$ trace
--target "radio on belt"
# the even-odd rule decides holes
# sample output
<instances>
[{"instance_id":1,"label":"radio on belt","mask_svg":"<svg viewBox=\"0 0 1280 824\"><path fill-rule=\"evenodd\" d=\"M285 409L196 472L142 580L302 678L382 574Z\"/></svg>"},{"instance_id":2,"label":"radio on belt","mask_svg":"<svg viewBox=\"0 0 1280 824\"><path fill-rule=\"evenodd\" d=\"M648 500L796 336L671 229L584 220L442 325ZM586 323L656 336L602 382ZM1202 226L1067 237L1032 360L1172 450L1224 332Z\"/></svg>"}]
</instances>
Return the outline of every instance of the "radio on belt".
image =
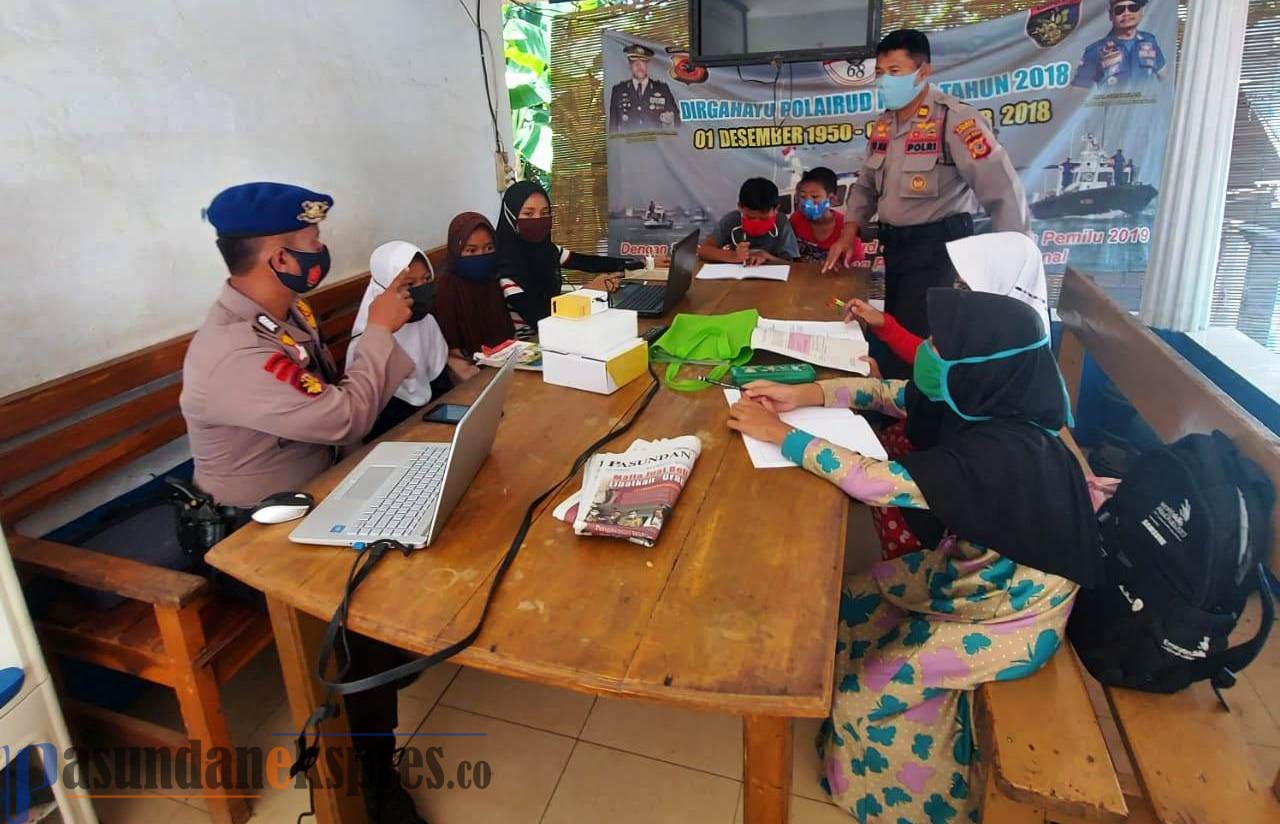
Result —
<instances>
[{"instance_id":1,"label":"radio on belt","mask_svg":"<svg viewBox=\"0 0 1280 824\"><path fill-rule=\"evenodd\" d=\"M544 382L604 394L610 394L645 373L648 365L648 348L644 340L638 337L638 319L635 311L607 308L607 302L595 301L588 290L580 290L588 306L589 315L561 314L545 318L538 323L539 342L542 352ZM561 307L568 313L578 312L577 302L563 303L564 298L580 297L577 293L553 298L553 307Z\"/></svg>"}]
</instances>

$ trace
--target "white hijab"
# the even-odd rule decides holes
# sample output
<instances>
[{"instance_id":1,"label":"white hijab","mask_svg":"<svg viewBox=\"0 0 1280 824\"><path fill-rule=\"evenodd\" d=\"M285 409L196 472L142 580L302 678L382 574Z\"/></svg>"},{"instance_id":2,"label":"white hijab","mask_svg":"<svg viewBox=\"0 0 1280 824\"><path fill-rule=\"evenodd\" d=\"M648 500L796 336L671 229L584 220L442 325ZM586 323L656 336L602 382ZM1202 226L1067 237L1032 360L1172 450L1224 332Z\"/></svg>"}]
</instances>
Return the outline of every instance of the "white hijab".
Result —
<instances>
[{"instance_id":1,"label":"white hijab","mask_svg":"<svg viewBox=\"0 0 1280 824\"><path fill-rule=\"evenodd\" d=\"M432 399L430 383L441 374L447 363L448 347L434 315L429 315L420 321L403 325L394 335L397 342L415 363L415 370L397 389L395 396L415 406L423 406ZM409 242L391 241L381 245L374 250L370 259L370 279L352 328L352 335L362 333L366 327L370 304L418 254L427 257L419 248ZM347 368L351 366L360 338L354 338L346 355Z\"/></svg>"},{"instance_id":2,"label":"white hijab","mask_svg":"<svg viewBox=\"0 0 1280 824\"><path fill-rule=\"evenodd\" d=\"M1040 314L1046 335L1050 329L1046 281L1041 250L1025 235L1014 232L1002 232L971 236L946 243L946 248L958 275L971 290L1008 296L1026 303Z\"/></svg>"}]
</instances>

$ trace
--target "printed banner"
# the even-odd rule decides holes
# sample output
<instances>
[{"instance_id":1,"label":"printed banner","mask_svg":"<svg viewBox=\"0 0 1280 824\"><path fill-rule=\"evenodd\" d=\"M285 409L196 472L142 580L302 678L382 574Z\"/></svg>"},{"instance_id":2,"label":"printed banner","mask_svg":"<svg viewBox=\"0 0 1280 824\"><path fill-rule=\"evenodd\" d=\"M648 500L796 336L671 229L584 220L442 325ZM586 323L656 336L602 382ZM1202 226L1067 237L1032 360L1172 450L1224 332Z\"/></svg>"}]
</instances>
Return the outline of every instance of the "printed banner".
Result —
<instances>
[{"instance_id":1,"label":"printed banner","mask_svg":"<svg viewBox=\"0 0 1280 824\"><path fill-rule=\"evenodd\" d=\"M1134 302L1145 267L1172 104L1177 15L1176 1L1047 0L999 19L930 34L935 82L943 91L977 107L993 126L1021 175L1032 213L1031 234L1044 253L1047 272L1059 275L1068 263L1106 276L1105 284L1125 302ZM867 130L882 110L874 84L874 60L705 69L693 66L687 52L608 30L603 33L604 83L609 135L609 246L614 254L654 254L698 227L705 235L721 215L735 208L739 185L748 177L765 176L777 183L787 213L802 172L817 165L834 169L841 184L834 203L840 204L865 155Z\"/></svg>"}]
</instances>

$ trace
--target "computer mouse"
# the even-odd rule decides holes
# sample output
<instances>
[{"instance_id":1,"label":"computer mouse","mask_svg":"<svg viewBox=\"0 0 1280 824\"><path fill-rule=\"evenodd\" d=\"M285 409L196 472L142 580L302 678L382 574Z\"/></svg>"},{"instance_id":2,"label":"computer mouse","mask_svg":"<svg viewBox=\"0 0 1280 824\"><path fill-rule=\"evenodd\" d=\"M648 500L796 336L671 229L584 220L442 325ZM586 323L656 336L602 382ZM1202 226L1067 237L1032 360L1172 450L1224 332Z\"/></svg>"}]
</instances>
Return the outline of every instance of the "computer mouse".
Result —
<instances>
[{"instance_id":1,"label":"computer mouse","mask_svg":"<svg viewBox=\"0 0 1280 824\"><path fill-rule=\"evenodd\" d=\"M273 494L265 498L256 505L251 515L254 521L265 524L276 524L290 521L303 517L315 507L315 498L306 492L282 492Z\"/></svg>"}]
</instances>

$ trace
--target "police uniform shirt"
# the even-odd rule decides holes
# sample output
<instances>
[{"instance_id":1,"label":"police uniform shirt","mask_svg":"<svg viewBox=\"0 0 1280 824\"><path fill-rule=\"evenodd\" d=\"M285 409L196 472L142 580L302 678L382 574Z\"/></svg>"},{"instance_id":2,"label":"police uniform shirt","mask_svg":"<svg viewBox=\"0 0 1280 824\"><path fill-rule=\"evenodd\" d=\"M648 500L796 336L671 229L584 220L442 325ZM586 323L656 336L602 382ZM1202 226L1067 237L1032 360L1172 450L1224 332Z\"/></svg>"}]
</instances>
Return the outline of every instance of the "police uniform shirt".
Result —
<instances>
[{"instance_id":1,"label":"police uniform shirt","mask_svg":"<svg viewBox=\"0 0 1280 824\"><path fill-rule=\"evenodd\" d=\"M958 213L977 213L980 204L993 220L993 231L1027 232L1029 217L1024 189L1009 157L978 110L930 85L922 102L905 122L899 122L895 112L886 112L871 126L866 157L857 181L848 188L846 216L857 225L866 225L876 213L879 221L896 227L932 223Z\"/></svg>"},{"instance_id":2,"label":"police uniform shirt","mask_svg":"<svg viewBox=\"0 0 1280 824\"><path fill-rule=\"evenodd\" d=\"M336 369L320 339L314 316L303 300L296 300L287 318L277 318L227 283L190 345L184 361L180 406L187 423L195 469L194 482L223 505L248 506L275 492L299 489L332 463L332 446L360 441L403 380L414 370L413 360L397 345L389 330L375 325L365 329L356 354L342 379L335 382Z\"/></svg>"},{"instance_id":3,"label":"police uniform shirt","mask_svg":"<svg viewBox=\"0 0 1280 824\"><path fill-rule=\"evenodd\" d=\"M714 235L719 246L731 248L742 242L749 242L750 248L762 250L782 259L793 260L799 257L799 245L793 229L784 215L778 215L774 229L765 235L748 237L742 227L741 211L735 210L723 216L717 224Z\"/></svg>"},{"instance_id":4,"label":"police uniform shirt","mask_svg":"<svg viewBox=\"0 0 1280 824\"><path fill-rule=\"evenodd\" d=\"M680 125L678 104L668 85L660 81L649 78L642 84L632 78L614 85L611 92L609 126L609 131L627 131L672 129Z\"/></svg>"},{"instance_id":5,"label":"police uniform shirt","mask_svg":"<svg viewBox=\"0 0 1280 824\"><path fill-rule=\"evenodd\" d=\"M1086 48L1078 65L1072 85L1079 88L1087 88L1095 85L1105 87L1123 87L1134 82L1151 81L1166 66L1166 60L1155 36L1148 32L1138 31L1132 39L1109 36L1093 43Z\"/></svg>"}]
</instances>

